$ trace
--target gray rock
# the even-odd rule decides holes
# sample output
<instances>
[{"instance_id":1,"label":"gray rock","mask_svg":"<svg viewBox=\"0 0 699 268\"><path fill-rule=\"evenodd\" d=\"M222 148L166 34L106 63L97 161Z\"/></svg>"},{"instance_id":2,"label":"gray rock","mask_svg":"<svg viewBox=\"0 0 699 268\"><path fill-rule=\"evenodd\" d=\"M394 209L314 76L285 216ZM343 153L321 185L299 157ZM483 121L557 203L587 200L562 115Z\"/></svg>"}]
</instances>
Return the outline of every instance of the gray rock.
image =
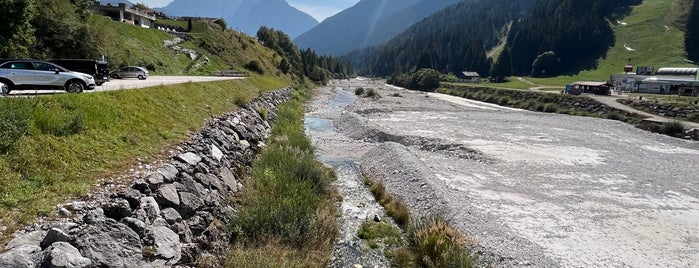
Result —
<instances>
[{"instance_id":1,"label":"gray rock","mask_svg":"<svg viewBox=\"0 0 699 268\"><path fill-rule=\"evenodd\" d=\"M162 218L166 220L168 224L172 225L178 222L182 222L182 217L175 209L171 208L166 208L161 211Z\"/></svg>"},{"instance_id":2,"label":"gray rock","mask_svg":"<svg viewBox=\"0 0 699 268\"><path fill-rule=\"evenodd\" d=\"M241 146L243 149L247 149L250 148L251 145L250 144L247 140L240 140L239 142Z\"/></svg>"},{"instance_id":3,"label":"gray rock","mask_svg":"<svg viewBox=\"0 0 699 268\"><path fill-rule=\"evenodd\" d=\"M17 268L34 268L38 266L40 261L41 255L41 248L37 245L23 245L14 248L4 253L0 254L0 267Z\"/></svg>"},{"instance_id":4,"label":"gray rock","mask_svg":"<svg viewBox=\"0 0 699 268\"><path fill-rule=\"evenodd\" d=\"M5 249L11 249L19 247L26 245L30 245L39 247L42 240L46 237L47 231L40 230L34 231L27 233L18 235L5 245Z\"/></svg>"},{"instance_id":5,"label":"gray rock","mask_svg":"<svg viewBox=\"0 0 699 268\"><path fill-rule=\"evenodd\" d=\"M40 243L40 248L44 249L50 246L54 243L59 242L64 242L69 241L69 234L57 228L51 228L47 233L46 235Z\"/></svg>"},{"instance_id":6,"label":"gray rock","mask_svg":"<svg viewBox=\"0 0 699 268\"><path fill-rule=\"evenodd\" d=\"M148 196L152 195L150 194L152 193L148 183L143 180L136 180L133 185L132 187L142 193Z\"/></svg>"},{"instance_id":7,"label":"gray rock","mask_svg":"<svg viewBox=\"0 0 699 268\"><path fill-rule=\"evenodd\" d=\"M146 223L141 220L135 218L128 217L121 219L121 223L127 226L137 233L139 236L143 236L145 234L145 230L147 226Z\"/></svg>"},{"instance_id":8,"label":"gray rock","mask_svg":"<svg viewBox=\"0 0 699 268\"><path fill-rule=\"evenodd\" d=\"M133 188L127 188L120 191L117 195L117 197L127 200L131 209L135 209L139 207L140 206L141 194L140 192Z\"/></svg>"},{"instance_id":9,"label":"gray rock","mask_svg":"<svg viewBox=\"0 0 699 268\"><path fill-rule=\"evenodd\" d=\"M153 226L146 229L146 236L144 239L144 244L151 247L153 251L148 253L153 257L167 260L166 265L173 265L179 261L181 257L181 245L178 234L166 227L160 226Z\"/></svg>"},{"instance_id":10,"label":"gray rock","mask_svg":"<svg viewBox=\"0 0 699 268\"><path fill-rule=\"evenodd\" d=\"M217 190L221 191L228 190L223 187L222 183L215 175L211 174L206 174L198 173L193 177L205 187L210 190Z\"/></svg>"},{"instance_id":11,"label":"gray rock","mask_svg":"<svg viewBox=\"0 0 699 268\"><path fill-rule=\"evenodd\" d=\"M238 188L237 186L237 182L234 175L229 168L222 168L220 172L220 178L223 183L228 191L235 192L237 192Z\"/></svg>"},{"instance_id":12,"label":"gray rock","mask_svg":"<svg viewBox=\"0 0 699 268\"><path fill-rule=\"evenodd\" d=\"M160 215L160 209L158 204L153 197L145 197L141 199L141 206L140 208L144 210L148 219L152 221Z\"/></svg>"},{"instance_id":13,"label":"gray rock","mask_svg":"<svg viewBox=\"0 0 699 268\"><path fill-rule=\"evenodd\" d=\"M148 183L151 189L153 189L157 187L159 185L165 182L165 177L161 174L156 172L149 175L145 178L146 183Z\"/></svg>"},{"instance_id":14,"label":"gray rock","mask_svg":"<svg viewBox=\"0 0 699 268\"><path fill-rule=\"evenodd\" d=\"M161 217L159 217L155 219L151 225L152 226L157 226L169 228L171 227L166 220Z\"/></svg>"},{"instance_id":15,"label":"gray rock","mask_svg":"<svg viewBox=\"0 0 699 268\"><path fill-rule=\"evenodd\" d=\"M155 199L160 206L165 207L177 207L180 205L180 201L176 186L173 184L164 184L160 185L155 195Z\"/></svg>"},{"instance_id":16,"label":"gray rock","mask_svg":"<svg viewBox=\"0 0 699 268\"><path fill-rule=\"evenodd\" d=\"M180 199L181 203L179 207L178 212L181 214L183 218L187 218L195 214L196 211L204 205L204 201L199 197L191 193L185 192L180 192Z\"/></svg>"},{"instance_id":17,"label":"gray rock","mask_svg":"<svg viewBox=\"0 0 699 268\"><path fill-rule=\"evenodd\" d=\"M150 221L151 222L146 212L143 208L138 208L140 209L135 210L133 214L133 218L137 219L143 222L147 225L150 225Z\"/></svg>"},{"instance_id":18,"label":"gray rock","mask_svg":"<svg viewBox=\"0 0 699 268\"><path fill-rule=\"evenodd\" d=\"M84 257L80 254L79 250L74 247L70 244L65 242L56 242L49 247L45 252L45 256L41 266L43 268L88 268L92 266L92 261L89 259Z\"/></svg>"},{"instance_id":19,"label":"gray rock","mask_svg":"<svg viewBox=\"0 0 699 268\"><path fill-rule=\"evenodd\" d=\"M176 167L170 164L167 164L162 167L158 169L157 168L157 172L161 174L164 178L166 182L174 182L179 172Z\"/></svg>"},{"instance_id":20,"label":"gray rock","mask_svg":"<svg viewBox=\"0 0 699 268\"><path fill-rule=\"evenodd\" d=\"M83 221L88 224L100 222L101 222L107 219L106 218L104 214L104 210L101 208L95 208L97 209L88 210L83 216Z\"/></svg>"},{"instance_id":21,"label":"gray rock","mask_svg":"<svg viewBox=\"0 0 699 268\"><path fill-rule=\"evenodd\" d=\"M183 222L178 222L172 225L172 230L176 232L179 236L182 243L192 243L193 239L193 235L191 230L187 224Z\"/></svg>"},{"instance_id":22,"label":"gray rock","mask_svg":"<svg viewBox=\"0 0 699 268\"><path fill-rule=\"evenodd\" d=\"M83 256L93 261L92 265L95 267L131 267L138 263L142 260L142 248L139 235L133 230L124 224L111 221L103 221L88 226L80 230L76 235L76 244Z\"/></svg>"},{"instance_id":23,"label":"gray rock","mask_svg":"<svg viewBox=\"0 0 699 268\"><path fill-rule=\"evenodd\" d=\"M114 219L118 221L119 220L125 217L130 217L132 214L130 204L127 200L119 198L115 198L117 199L112 199L112 202L107 204L103 204L102 208L106 217Z\"/></svg>"},{"instance_id":24,"label":"gray rock","mask_svg":"<svg viewBox=\"0 0 699 268\"><path fill-rule=\"evenodd\" d=\"M184 154L180 154L174 158L177 160L188 164L191 166L195 166L203 159L198 155L197 154L190 152Z\"/></svg>"},{"instance_id":25,"label":"gray rock","mask_svg":"<svg viewBox=\"0 0 699 268\"><path fill-rule=\"evenodd\" d=\"M187 174L182 174L181 178L180 179L180 183L175 183L179 192L189 192L196 195L197 196L204 196L207 192L205 187L198 182L193 178Z\"/></svg>"},{"instance_id":26,"label":"gray rock","mask_svg":"<svg viewBox=\"0 0 699 268\"><path fill-rule=\"evenodd\" d=\"M216 146L212 144L211 147L211 155L213 158L214 159L219 162L222 160L223 156L224 156L222 151Z\"/></svg>"}]
</instances>

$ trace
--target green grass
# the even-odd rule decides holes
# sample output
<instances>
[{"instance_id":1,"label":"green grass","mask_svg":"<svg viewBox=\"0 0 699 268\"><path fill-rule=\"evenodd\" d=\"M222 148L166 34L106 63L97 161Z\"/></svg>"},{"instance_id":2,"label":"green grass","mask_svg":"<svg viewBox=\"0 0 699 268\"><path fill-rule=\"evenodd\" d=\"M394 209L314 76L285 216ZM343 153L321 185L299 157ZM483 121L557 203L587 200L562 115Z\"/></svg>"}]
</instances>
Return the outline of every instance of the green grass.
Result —
<instances>
[{"instance_id":1,"label":"green grass","mask_svg":"<svg viewBox=\"0 0 699 268\"><path fill-rule=\"evenodd\" d=\"M26 117L17 119L17 125L27 122L20 136L0 156L0 213L0 224L7 225L32 221L36 215L47 215L55 204L68 199L85 195L98 179L107 177L113 174L126 172L137 157L146 162L161 154L162 150L175 145L201 127L210 116L224 113L236 109L235 103L244 103L258 95L262 91L278 88L283 82L273 82L268 78L253 77L245 80L163 86L134 90L126 90L86 94L62 94L36 97L31 99L11 98L0 99L0 107L24 111Z\"/></svg>"},{"instance_id":2,"label":"green grass","mask_svg":"<svg viewBox=\"0 0 699 268\"><path fill-rule=\"evenodd\" d=\"M549 87L560 87L573 82L582 80L593 81L604 81L609 80L611 74L623 73L623 67L629 59L634 66L655 66L656 70L661 67L696 67L685 62L684 33L681 29L685 26L680 23L683 18L687 16L688 8L683 8L689 5L687 0L645 0L639 5L634 7L631 13L620 21L627 23L626 27L613 20L611 26L615 34L615 43L603 58L598 60L597 67L592 70L583 70L578 73L550 78L537 78L527 77L526 79L540 86ZM526 89L533 86L518 81L514 78L509 78L510 82L506 83L484 83L483 86L499 88ZM625 44L636 51L629 51L623 46ZM664 25L670 27L669 31L665 33Z\"/></svg>"},{"instance_id":3,"label":"green grass","mask_svg":"<svg viewBox=\"0 0 699 268\"><path fill-rule=\"evenodd\" d=\"M240 204L236 206L238 213L231 218L230 226L234 234L234 247L226 267L319 267L328 262L330 257L334 239L337 233L335 201L338 195L330 185L335 176L333 171L316 160L313 153L314 149L303 131L303 120L304 110L301 102L310 96L309 89L305 92L297 93L294 100L282 105L272 128L272 134L267 146L253 165L253 177L246 181L246 189L239 200Z\"/></svg>"}]
</instances>

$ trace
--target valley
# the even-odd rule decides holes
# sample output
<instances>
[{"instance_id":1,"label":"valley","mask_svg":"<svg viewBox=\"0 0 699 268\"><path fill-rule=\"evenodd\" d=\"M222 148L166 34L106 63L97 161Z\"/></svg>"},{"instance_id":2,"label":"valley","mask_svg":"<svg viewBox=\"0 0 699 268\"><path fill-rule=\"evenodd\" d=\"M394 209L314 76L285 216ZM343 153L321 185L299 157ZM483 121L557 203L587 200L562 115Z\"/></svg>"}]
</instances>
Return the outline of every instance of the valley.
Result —
<instances>
[{"instance_id":1,"label":"valley","mask_svg":"<svg viewBox=\"0 0 699 268\"><path fill-rule=\"evenodd\" d=\"M360 166L363 172L380 178L390 192L406 202L417 216L440 212L452 218L458 228L479 244L473 251L478 253L482 266L513 267L691 267L699 261L699 252L696 247L699 206L696 167L699 163L699 148L698 144L640 130L624 123L610 120L531 112L437 94L413 92L384 85L381 81L360 80L342 81L320 88L305 116L327 123L307 125L307 132L323 159L344 159ZM353 195L343 202L343 212L355 211L357 221L372 217L375 212L364 208L364 201ZM382 98L346 97L359 87L376 89Z\"/></svg>"}]
</instances>

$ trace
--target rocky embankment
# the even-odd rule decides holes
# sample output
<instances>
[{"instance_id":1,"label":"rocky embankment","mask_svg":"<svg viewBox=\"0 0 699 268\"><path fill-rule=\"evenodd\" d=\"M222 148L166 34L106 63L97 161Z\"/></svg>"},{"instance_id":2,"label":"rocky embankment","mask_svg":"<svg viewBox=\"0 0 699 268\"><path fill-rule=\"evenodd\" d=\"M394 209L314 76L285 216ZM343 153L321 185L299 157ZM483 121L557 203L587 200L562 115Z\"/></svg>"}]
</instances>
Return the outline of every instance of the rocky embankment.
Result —
<instances>
[{"instance_id":1,"label":"rocky embankment","mask_svg":"<svg viewBox=\"0 0 699 268\"><path fill-rule=\"evenodd\" d=\"M228 200L242 188L241 178L248 173L254 158L260 151L271 130L270 123L275 117L278 106L289 99L291 89L287 88L264 95L232 113L211 119L204 128L180 146L168 160L130 180L128 184L109 182L99 188L90 200L72 202L58 206L60 218L31 226L15 234L15 238L6 244L0 256L0 267L169 267L173 266L186 267L199 263L222 264L226 257L230 236L226 223L227 218L235 213L234 205Z\"/></svg>"},{"instance_id":2,"label":"rocky embankment","mask_svg":"<svg viewBox=\"0 0 699 268\"><path fill-rule=\"evenodd\" d=\"M662 104L650 101L637 100L623 99L619 99L618 102L632 107L639 110L645 111L649 113L665 117L677 118L683 120L699 122L699 106L680 106L668 104Z\"/></svg>"}]
</instances>

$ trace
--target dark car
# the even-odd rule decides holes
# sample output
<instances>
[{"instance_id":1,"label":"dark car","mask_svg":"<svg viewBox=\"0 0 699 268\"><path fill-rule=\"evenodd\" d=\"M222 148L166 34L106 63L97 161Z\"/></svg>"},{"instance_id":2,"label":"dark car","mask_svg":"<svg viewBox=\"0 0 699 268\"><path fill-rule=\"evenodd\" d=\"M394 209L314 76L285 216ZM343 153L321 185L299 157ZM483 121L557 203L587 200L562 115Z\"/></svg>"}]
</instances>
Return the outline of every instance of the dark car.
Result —
<instances>
[{"instance_id":1,"label":"dark car","mask_svg":"<svg viewBox=\"0 0 699 268\"><path fill-rule=\"evenodd\" d=\"M92 75L94 77L97 87L108 81L110 76L109 73L109 67L107 61L100 61L88 59L57 59L49 61L72 71L84 73Z\"/></svg>"},{"instance_id":2,"label":"dark car","mask_svg":"<svg viewBox=\"0 0 699 268\"><path fill-rule=\"evenodd\" d=\"M73 93L78 93L95 88L95 80L91 75L78 72L74 72L52 63L38 60L26 59L0 59L0 83L5 85L1 87L3 96L14 90L38 89L65 90Z\"/></svg>"}]
</instances>

